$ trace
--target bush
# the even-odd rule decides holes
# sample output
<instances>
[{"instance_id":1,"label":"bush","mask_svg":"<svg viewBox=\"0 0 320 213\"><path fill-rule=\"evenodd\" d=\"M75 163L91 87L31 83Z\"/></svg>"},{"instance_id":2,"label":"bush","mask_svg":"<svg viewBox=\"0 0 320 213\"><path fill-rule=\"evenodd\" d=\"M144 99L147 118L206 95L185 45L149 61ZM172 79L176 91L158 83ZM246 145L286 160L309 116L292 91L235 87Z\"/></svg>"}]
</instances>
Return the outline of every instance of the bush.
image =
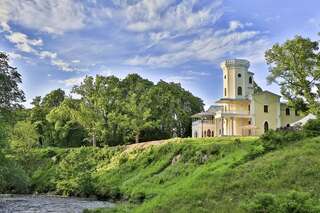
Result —
<instances>
[{"instance_id":1,"label":"bush","mask_svg":"<svg viewBox=\"0 0 320 213\"><path fill-rule=\"evenodd\" d=\"M141 203L145 200L146 196L144 192L135 192L133 193L132 193L130 197L130 201L134 203Z\"/></svg>"},{"instance_id":2,"label":"bush","mask_svg":"<svg viewBox=\"0 0 320 213\"><path fill-rule=\"evenodd\" d=\"M254 197L252 201L241 206L248 212L251 213L265 213L263 212L270 213L316 213L320 212L320 208L319 203L312 199L309 193L298 192L296 191L292 191L284 195L276 196L268 193L264 193L258 194Z\"/></svg>"},{"instance_id":3,"label":"bush","mask_svg":"<svg viewBox=\"0 0 320 213\"><path fill-rule=\"evenodd\" d=\"M306 123L303 127L303 130L307 136L312 137L319 136L320 134L320 119L314 119L316 120L311 120Z\"/></svg>"},{"instance_id":4,"label":"bush","mask_svg":"<svg viewBox=\"0 0 320 213\"><path fill-rule=\"evenodd\" d=\"M284 145L288 144L292 142L298 141L304 138L305 136L303 132L301 131L281 130L269 130L269 131L265 133L260 137L260 142L261 140L262 144L266 151L270 151L278 148Z\"/></svg>"},{"instance_id":5,"label":"bush","mask_svg":"<svg viewBox=\"0 0 320 213\"><path fill-rule=\"evenodd\" d=\"M259 144L261 145L257 145L253 147L252 147L248 154L245 156L245 160L252 160L264 154L265 153L265 149L263 145Z\"/></svg>"},{"instance_id":6,"label":"bush","mask_svg":"<svg viewBox=\"0 0 320 213\"><path fill-rule=\"evenodd\" d=\"M277 203L274 195L267 193L262 193L257 195L256 195L251 202L248 203L241 206L249 213L279 213L280 211L279 207Z\"/></svg>"}]
</instances>

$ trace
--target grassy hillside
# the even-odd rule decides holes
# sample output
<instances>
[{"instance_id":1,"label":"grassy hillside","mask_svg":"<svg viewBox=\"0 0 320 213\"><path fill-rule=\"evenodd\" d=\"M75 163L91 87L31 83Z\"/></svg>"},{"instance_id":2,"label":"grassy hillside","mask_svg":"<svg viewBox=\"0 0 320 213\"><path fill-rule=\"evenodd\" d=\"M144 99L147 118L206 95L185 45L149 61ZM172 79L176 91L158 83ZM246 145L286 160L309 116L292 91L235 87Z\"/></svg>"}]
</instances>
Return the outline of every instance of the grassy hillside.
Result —
<instances>
[{"instance_id":1,"label":"grassy hillside","mask_svg":"<svg viewBox=\"0 0 320 213\"><path fill-rule=\"evenodd\" d=\"M47 192L67 195L86 196L94 195L106 199L122 200L116 209L99 210L99 212L245 212L249 209L254 213L255 206L265 202L275 202L280 199L289 199L288 203L295 201L309 212L308 206L314 206L313 212L318 212L314 203L319 203L320 195L320 186L319 182L320 174L320 137L312 138L290 143L272 151L266 151L257 138L250 137L237 140L233 138L203 139L181 139L171 140L165 144L143 149L133 149L127 150L123 147L113 148L37 149L21 153L12 153L7 156L19 163L29 176L29 192L47 193ZM289 194L293 198L287 198Z\"/></svg>"}]
</instances>

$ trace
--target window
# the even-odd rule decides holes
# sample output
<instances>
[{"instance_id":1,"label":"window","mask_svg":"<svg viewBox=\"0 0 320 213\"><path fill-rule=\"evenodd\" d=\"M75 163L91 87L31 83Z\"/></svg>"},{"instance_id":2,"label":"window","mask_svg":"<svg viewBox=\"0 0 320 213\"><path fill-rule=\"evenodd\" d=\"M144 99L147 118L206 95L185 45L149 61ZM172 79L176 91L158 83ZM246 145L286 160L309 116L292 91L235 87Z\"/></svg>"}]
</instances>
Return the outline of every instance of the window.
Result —
<instances>
[{"instance_id":1,"label":"window","mask_svg":"<svg viewBox=\"0 0 320 213\"><path fill-rule=\"evenodd\" d=\"M250 76L249 79L249 84L252 84L253 83L252 76Z\"/></svg>"},{"instance_id":2,"label":"window","mask_svg":"<svg viewBox=\"0 0 320 213\"><path fill-rule=\"evenodd\" d=\"M226 79L226 75L224 75L224 79Z\"/></svg>"},{"instance_id":3,"label":"window","mask_svg":"<svg viewBox=\"0 0 320 213\"><path fill-rule=\"evenodd\" d=\"M239 78L241 78L241 74L239 72L238 77Z\"/></svg>"},{"instance_id":4,"label":"window","mask_svg":"<svg viewBox=\"0 0 320 213\"><path fill-rule=\"evenodd\" d=\"M264 124L264 132L267 132L269 130L269 126L267 120Z\"/></svg>"},{"instance_id":5,"label":"window","mask_svg":"<svg viewBox=\"0 0 320 213\"><path fill-rule=\"evenodd\" d=\"M211 132L209 128L207 131L207 137L211 137Z\"/></svg>"},{"instance_id":6,"label":"window","mask_svg":"<svg viewBox=\"0 0 320 213\"><path fill-rule=\"evenodd\" d=\"M286 108L285 112L288 117L290 114L290 108Z\"/></svg>"},{"instance_id":7,"label":"window","mask_svg":"<svg viewBox=\"0 0 320 213\"><path fill-rule=\"evenodd\" d=\"M268 105L264 105L264 112L267 113L268 113L269 109L268 111Z\"/></svg>"},{"instance_id":8,"label":"window","mask_svg":"<svg viewBox=\"0 0 320 213\"><path fill-rule=\"evenodd\" d=\"M238 87L237 93L240 97L242 94L242 87Z\"/></svg>"},{"instance_id":9,"label":"window","mask_svg":"<svg viewBox=\"0 0 320 213\"><path fill-rule=\"evenodd\" d=\"M248 112L250 112L250 103L248 106Z\"/></svg>"},{"instance_id":10,"label":"window","mask_svg":"<svg viewBox=\"0 0 320 213\"><path fill-rule=\"evenodd\" d=\"M225 87L224 91L224 95L227 96L227 91Z\"/></svg>"},{"instance_id":11,"label":"window","mask_svg":"<svg viewBox=\"0 0 320 213\"><path fill-rule=\"evenodd\" d=\"M297 110L295 110L295 116L299 116L299 111Z\"/></svg>"},{"instance_id":12,"label":"window","mask_svg":"<svg viewBox=\"0 0 320 213\"><path fill-rule=\"evenodd\" d=\"M248 125L251 125L251 120L249 120L248 123Z\"/></svg>"}]
</instances>

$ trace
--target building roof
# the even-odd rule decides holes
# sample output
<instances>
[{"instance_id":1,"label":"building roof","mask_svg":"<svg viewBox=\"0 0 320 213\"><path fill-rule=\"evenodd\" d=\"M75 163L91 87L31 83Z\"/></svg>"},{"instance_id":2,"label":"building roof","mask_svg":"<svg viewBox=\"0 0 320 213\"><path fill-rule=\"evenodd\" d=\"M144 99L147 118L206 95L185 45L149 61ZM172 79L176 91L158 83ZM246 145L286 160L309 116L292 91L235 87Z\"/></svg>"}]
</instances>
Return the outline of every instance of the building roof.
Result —
<instances>
[{"instance_id":1,"label":"building roof","mask_svg":"<svg viewBox=\"0 0 320 213\"><path fill-rule=\"evenodd\" d=\"M281 97L280 95L274 93L267 90L264 90L264 91L256 93L257 94L253 94L255 95L268 94L276 96Z\"/></svg>"},{"instance_id":2,"label":"building roof","mask_svg":"<svg viewBox=\"0 0 320 213\"><path fill-rule=\"evenodd\" d=\"M190 117L195 118L199 118L211 116L214 116L216 114L214 112L210 112L206 111L207 112L202 112L195 114Z\"/></svg>"},{"instance_id":3,"label":"building roof","mask_svg":"<svg viewBox=\"0 0 320 213\"><path fill-rule=\"evenodd\" d=\"M313 120L317 118L316 116L312 114L308 114L308 115L301 119L289 125L292 126L300 125L302 126L306 124L309 120Z\"/></svg>"}]
</instances>

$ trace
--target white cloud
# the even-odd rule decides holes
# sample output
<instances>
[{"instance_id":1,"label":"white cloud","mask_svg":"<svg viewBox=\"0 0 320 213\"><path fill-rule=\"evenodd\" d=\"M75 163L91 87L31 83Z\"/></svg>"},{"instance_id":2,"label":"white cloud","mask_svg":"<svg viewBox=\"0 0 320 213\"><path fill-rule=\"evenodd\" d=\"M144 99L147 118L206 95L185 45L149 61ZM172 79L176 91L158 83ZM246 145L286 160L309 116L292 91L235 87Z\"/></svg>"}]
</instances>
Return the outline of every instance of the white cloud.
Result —
<instances>
[{"instance_id":1,"label":"white cloud","mask_svg":"<svg viewBox=\"0 0 320 213\"><path fill-rule=\"evenodd\" d=\"M234 21L230 21L229 24L229 31L231 31L231 32L236 30L240 28L241 30L244 26L241 22L237 20L232 20Z\"/></svg>"},{"instance_id":2,"label":"white cloud","mask_svg":"<svg viewBox=\"0 0 320 213\"><path fill-rule=\"evenodd\" d=\"M74 68L71 67L70 64L69 64L64 61L60 59L55 59L51 60L51 63L56 66L60 69L64 71L70 72L68 71L74 71Z\"/></svg>"},{"instance_id":3,"label":"white cloud","mask_svg":"<svg viewBox=\"0 0 320 213\"><path fill-rule=\"evenodd\" d=\"M39 54L40 58L43 59L47 59L45 58L52 59L56 59L57 57L57 53L52 52L48 51L41 51Z\"/></svg>"},{"instance_id":4,"label":"white cloud","mask_svg":"<svg viewBox=\"0 0 320 213\"><path fill-rule=\"evenodd\" d=\"M69 86L79 85L82 83L85 78L85 76L80 76L82 77L76 77L63 80L59 80L58 82L64 84L66 86L71 87Z\"/></svg>"},{"instance_id":5,"label":"white cloud","mask_svg":"<svg viewBox=\"0 0 320 213\"><path fill-rule=\"evenodd\" d=\"M31 52L35 52L37 51L33 49L33 46L39 46L43 45L43 41L40 39L29 39L27 35L19 32L13 32L6 36L6 37L10 42L15 44L16 46L20 51L29 53Z\"/></svg>"},{"instance_id":6,"label":"white cloud","mask_svg":"<svg viewBox=\"0 0 320 213\"><path fill-rule=\"evenodd\" d=\"M6 30L8 30L8 22L11 21L15 23L20 24L31 29L35 29L43 32L59 34L69 31L80 29L84 27L86 18L84 6L80 2L73 0L61 0L57 1L47 0L34 0L30 1L12 0L0 0L0 21L1 25L6 27Z\"/></svg>"},{"instance_id":7,"label":"white cloud","mask_svg":"<svg viewBox=\"0 0 320 213\"><path fill-rule=\"evenodd\" d=\"M234 32L227 34L217 34L211 33L205 34L196 39L186 44L183 40L183 45L176 49L159 55L136 56L127 60L126 63L130 65L137 66L148 66L167 67L171 67L175 65L184 63L188 61L196 60L205 61L209 62L216 63L220 60L227 54L242 54L244 51L255 52L257 51L257 47L256 43L251 42L250 40L255 38L260 33L257 31L246 31L242 32Z\"/></svg>"},{"instance_id":8,"label":"white cloud","mask_svg":"<svg viewBox=\"0 0 320 213\"><path fill-rule=\"evenodd\" d=\"M179 3L177 5L175 0L143 0L135 4L127 6L123 12L126 14L127 29L133 31L140 32L149 31L157 29L168 30L175 32L184 31L188 30L209 24L213 24L222 16L223 12L219 8L222 3L222 0L215 0L199 9L200 8L196 9L195 5L199 2L195 0L183 0Z\"/></svg>"}]
</instances>

